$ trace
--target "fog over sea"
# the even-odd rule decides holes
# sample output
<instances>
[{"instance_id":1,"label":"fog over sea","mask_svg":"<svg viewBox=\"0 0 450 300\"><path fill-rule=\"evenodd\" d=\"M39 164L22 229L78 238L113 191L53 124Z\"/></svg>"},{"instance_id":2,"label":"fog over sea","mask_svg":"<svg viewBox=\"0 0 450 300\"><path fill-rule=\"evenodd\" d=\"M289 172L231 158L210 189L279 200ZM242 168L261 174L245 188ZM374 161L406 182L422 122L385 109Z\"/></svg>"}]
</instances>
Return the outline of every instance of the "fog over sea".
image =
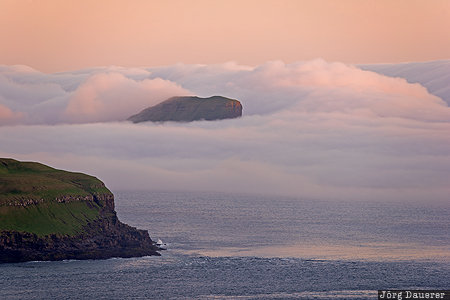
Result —
<instances>
[{"instance_id":1,"label":"fog over sea","mask_svg":"<svg viewBox=\"0 0 450 300\"><path fill-rule=\"evenodd\" d=\"M86 174L100 180L115 195L115 209L121 222L149 232L151 239L166 243L161 256L0 264L0 300L35 299L227 299L377 299L377 290L450 290L450 0L419 1L329 0L133 0L62 1L58 0L0 0L0 159L41 163L54 169ZM47 232L47 224L68 224L51 232L91 232L72 219L86 213L81 204L70 203L70 212L48 202L53 194L64 203L86 195L73 184L89 192L103 190L93 181L62 183L36 176L20 164L12 169L7 161L0 188L5 193L0 220L1 228ZM176 118L198 119L192 122L160 121L166 117L135 123L132 117L169 101L168 113ZM219 96L228 99L220 109L206 111L181 100ZM222 119L233 102L239 111L239 117ZM105 233L100 225L112 227L102 220L92 228ZM53 216L53 209L70 218ZM95 216L95 208L84 219ZM47 183L56 191L46 191Z\"/></svg>"},{"instance_id":2,"label":"fog over sea","mask_svg":"<svg viewBox=\"0 0 450 300\"><path fill-rule=\"evenodd\" d=\"M0 156L43 163L56 168L85 173L98 177L115 192L117 213L123 222L149 231L153 239L162 239L168 245L161 257L151 257L89 261L34 262L0 265L0 299L341 299L374 299L377 289L448 289L450 280L450 88L450 61L355 66L317 59L287 64L281 61L270 61L254 67L230 63L214 65L194 65L182 64L145 68L103 67L49 74L24 66L0 66ZM154 105L174 95L223 96L238 99L243 104L243 117L236 119L210 122L133 124L124 120L146 107Z\"/></svg>"},{"instance_id":3,"label":"fog over sea","mask_svg":"<svg viewBox=\"0 0 450 300\"><path fill-rule=\"evenodd\" d=\"M40 162L56 168L86 173L98 177L111 189L137 190L148 189L258 193L321 199L350 200L366 200L389 199L393 201L447 202L450 191L450 107L450 61L401 64L356 66L318 59L288 64L281 61L272 61L253 67L229 63L214 65L191 65L183 64L146 68L102 67L60 73L46 74L25 66L0 66L0 156ZM243 106L243 116L237 119L207 122L177 123L151 123L133 124L124 120L144 109L175 95L224 96L239 100Z\"/></svg>"},{"instance_id":4,"label":"fog over sea","mask_svg":"<svg viewBox=\"0 0 450 300\"><path fill-rule=\"evenodd\" d=\"M115 191L117 211L120 219L128 224L149 230L153 239L160 239L167 244L168 251L162 251L162 256L122 259L50 262L32 262L0 265L0 299L243 299L374 299L377 289L446 289L450 280L450 204L441 202L428 204L415 202L365 201L336 201L243 194L202 192L157 192Z\"/></svg>"}]
</instances>

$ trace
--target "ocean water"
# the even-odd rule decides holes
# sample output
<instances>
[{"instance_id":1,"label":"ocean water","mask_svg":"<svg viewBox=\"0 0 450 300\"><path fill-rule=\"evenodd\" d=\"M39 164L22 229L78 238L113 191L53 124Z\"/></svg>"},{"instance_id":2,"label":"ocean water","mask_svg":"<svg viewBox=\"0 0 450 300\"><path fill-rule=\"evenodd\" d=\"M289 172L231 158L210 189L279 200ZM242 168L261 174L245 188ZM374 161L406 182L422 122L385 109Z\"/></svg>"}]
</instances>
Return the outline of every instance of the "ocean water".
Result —
<instances>
[{"instance_id":1,"label":"ocean water","mask_svg":"<svg viewBox=\"0 0 450 300\"><path fill-rule=\"evenodd\" d=\"M121 220L136 227L149 230L153 239L162 239L167 245L168 250L162 252L162 257L54 262L32 262L0 265L0 299L376 299L376 289L448 289L450 285L450 204L433 204L378 201L373 202L343 201L325 201L280 197L215 193L147 192L116 191L116 209Z\"/></svg>"}]
</instances>

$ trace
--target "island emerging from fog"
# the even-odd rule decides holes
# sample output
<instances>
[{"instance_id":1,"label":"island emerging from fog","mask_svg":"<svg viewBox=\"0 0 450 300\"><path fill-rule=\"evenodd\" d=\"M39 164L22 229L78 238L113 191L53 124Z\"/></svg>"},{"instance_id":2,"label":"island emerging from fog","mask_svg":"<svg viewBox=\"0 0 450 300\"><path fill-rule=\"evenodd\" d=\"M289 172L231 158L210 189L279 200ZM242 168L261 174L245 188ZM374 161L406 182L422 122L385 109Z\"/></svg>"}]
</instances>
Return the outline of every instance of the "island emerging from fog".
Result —
<instances>
[{"instance_id":1,"label":"island emerging from fog","mask_svg":"<svg viewBox=\"0 0 450 300\"><path fill-rule=\"evenodd\" d=\"M98 178L84 174L58 170L36 162L22 162L7 158L0 158L0 263L31 261L75 259L104 259L114 257L135 257L153 255L161 255L156 251L161 250L149 236L147 231L134 228L119 221L114 208L114 196Z\"/></svg>"},{"instance_id":2,"label":"island emerging from fog","mask_svg":"<svg viewBox=\"0 0 450 300\"><path fill-rule=\"evenodd\" d=\"M207 98L202 98L194 96L181 96L170 98L154 106L144 109L139 113L128 118L128 120L137 123L150 121L155 122L175 121L176 122L188 122L200 120L206 120L208 121L237 118L242 116L242 104L237 100L219 96L214 96Z\"/></svg>"}]
</instances>

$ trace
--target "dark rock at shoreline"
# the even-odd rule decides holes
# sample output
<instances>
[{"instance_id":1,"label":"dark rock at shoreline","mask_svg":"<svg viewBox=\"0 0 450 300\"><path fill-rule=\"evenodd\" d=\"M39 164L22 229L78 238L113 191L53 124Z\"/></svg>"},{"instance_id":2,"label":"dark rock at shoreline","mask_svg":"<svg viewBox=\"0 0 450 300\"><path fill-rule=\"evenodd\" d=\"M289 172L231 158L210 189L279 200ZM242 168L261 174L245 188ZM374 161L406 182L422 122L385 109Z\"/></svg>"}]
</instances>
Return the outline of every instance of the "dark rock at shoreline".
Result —
<instances>
[{"instance_id":1,"label":"dark rock at shoreline","mask_svg":"<svg viewBox=\"0 0 450 300\"><path fill-rule=\"evenodd\" d=\"M94 177L80 173L75 173L54 169L38 163L26 162L0 158L0 263L74 259L104 259L114 257L135 257L153 255L160 255L157 251L162 250L150 237L146 230L140 230L120 222L114 209L114 196L104 185L101 181Z\"/></svg>"},{"instance_id":2,"label":"dark rock at shoreline","mask_svg":"<svg viewBox=\"0 0 450 300\"><path fill-rule=\"evenodd\" d=\"M98 219L87 225L84 233L73 236L64 236L53 234L41 237L33 233L10 231L2 231L0 237L0 262L6 263L11 262L40 261L74 259L105 259L113 257L136 257L154 255L160 255L156 250L160 250L150 238L147 231L137 229L120 222L116 216L110 216L110 217Z\"/></svg>"}]
</instances>

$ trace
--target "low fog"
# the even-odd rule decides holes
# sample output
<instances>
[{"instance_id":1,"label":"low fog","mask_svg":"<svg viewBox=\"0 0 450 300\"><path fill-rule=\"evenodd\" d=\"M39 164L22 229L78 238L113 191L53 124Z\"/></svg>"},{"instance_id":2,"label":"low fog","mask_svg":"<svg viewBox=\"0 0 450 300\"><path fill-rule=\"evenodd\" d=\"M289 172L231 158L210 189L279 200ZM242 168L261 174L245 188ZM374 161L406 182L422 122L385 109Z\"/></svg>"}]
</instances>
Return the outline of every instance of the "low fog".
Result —
<instances>
[{"instance_id":1,"label":"low fog","mask_svg":"<svg viewBox=\"0 0 450 300\"><path fill-rule=\"evenodd\" d=\"M401 77L412 83L419 83L428 89L431 93L440 97L450 105L450 60L444 61L435 61L416 63L388 64L360 65L362 69L373 71L385 75L393 77Z\"/></svg>"},{"instance_id":2,"label":"low fog","mask_svg":"<svg viewBox=\"0 0 450 300\"><path fill-rule=\"evenodd\" d=\"M55 167L92 174L104 181L112 190L129 189L152 190L189 190L276 194L307 198L336 199L447 201L450 193L450 110L447 103L418 83L408 83L406 79L386 76L345 64L316 60L291 64L275 61L255 67L242 66L232 63L217 65L177 65L154 68L135 68L105 67L63 73L45 74L24 66L0 66L0 156L25 160L39 161ZM133 124L123 120L145 108L175 95L224 96L240 100L244 108L242 119L155 124L151 123ZM432 69L426 76L427 81L432 77ZM436 71L436 78L442 78L442 74Z\"/></svg>"}]
</instances>

